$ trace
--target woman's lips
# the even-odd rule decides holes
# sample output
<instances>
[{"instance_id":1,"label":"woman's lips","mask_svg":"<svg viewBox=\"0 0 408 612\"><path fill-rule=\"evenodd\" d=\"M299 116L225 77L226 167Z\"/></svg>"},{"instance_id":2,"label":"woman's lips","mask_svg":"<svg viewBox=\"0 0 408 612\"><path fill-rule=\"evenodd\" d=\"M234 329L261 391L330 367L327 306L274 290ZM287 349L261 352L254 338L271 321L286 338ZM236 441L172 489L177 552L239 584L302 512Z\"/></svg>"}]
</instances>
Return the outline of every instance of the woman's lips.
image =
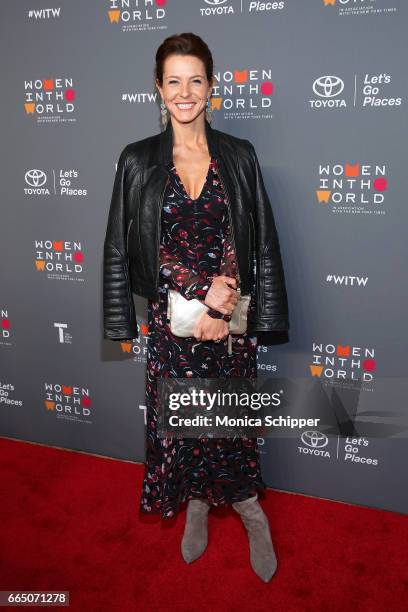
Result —
<instances>
[{"instance_id":1,"label":"woman's lips","mask_svg":"<svg viewBox=\"0 0 408 612\"><path fill-rule=\"evenodd\" d=\"M193 103L176 103L176 106L181 110L190 110L196 104L192 102Z\"/></svg>"}]
</instances>

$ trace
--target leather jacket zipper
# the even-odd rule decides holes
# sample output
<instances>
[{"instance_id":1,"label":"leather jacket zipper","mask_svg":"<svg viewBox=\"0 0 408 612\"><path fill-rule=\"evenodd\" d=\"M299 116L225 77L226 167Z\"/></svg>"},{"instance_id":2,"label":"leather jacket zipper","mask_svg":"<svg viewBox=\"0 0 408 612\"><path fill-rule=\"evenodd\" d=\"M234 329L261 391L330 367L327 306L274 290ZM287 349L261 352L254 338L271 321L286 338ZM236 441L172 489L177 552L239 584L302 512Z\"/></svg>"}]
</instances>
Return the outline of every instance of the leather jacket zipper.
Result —
<instances>
[{"instance_id":1,"label":"leather jacket zipper","mask_svg":"<svg viewBox=\"0 0 408 612\"><path fill-rule=\"evenodd\" d=\"M156 284L156 288L158 288L159 284L160 260L160 250L161 228L161 214L164 196L167 185L169 181L169 176L167 176L166 182L161 194L159 202L158 213L157 226L158 230L157 235L158 236L157 241L157 271Z\"/></svg>"},{"instance_id":2,"label":"leather jacket zipper","mask_svg":"<svg viewBox=\"0 0 408 612\"><path fill-rule=\"evenodd\" d=\"M223 187L225 192L228 211L230 224L232 235L234 245L234 249L236 258L236 265L238 281L238 285L239 287L241 283L238 264L237 250L236 249L234 229L230 210L230 206L229 195L222 178L222 174L218 165L217 166L217 170L220 181Z\"/></svg>"},{"instance_id":3,"label":"leather jacket zipper","mask_svg":"<svg viewBox=\"0 0 408 612\"><path fill-rule=\"evenodd\" d=\"M249 270L252 270L253 264L253 262L251 258L251 250L252 238L255 237L254 223L253 220L252 212L250 210L249 215L250 222L249 243L248 256Z\"/></svg>"},{"instance_id":4,"label":"leather jacket zipper","mask_svg":"<svg viewBox=\"0 0 408 612\"><path fill-rule=\"evenodd\" d=\"M220 181L223 187L226 198L228 212L231 231L236 261L236 266L238 281L238 289L240 292L241 285L241 281L239 271L237 252L236 247L234 230L230 208L230 204L229 195L224 182L222 178L222 174L220 170L218 163L217 165L217 170ZM233 351L232 350L232 336L229 332L227 342L227 350L229 355L231 355Z\"/></svg>"},{"instance_id":5,"label":"leather jacket zipper","mask_svg":"<svg viewBox=\"0 0 408 612\"><path fill-rule=\"evenodd\" d=\"M127 238L126 243L127 253L129 250L129 239L130 229L133 222L133 217L130 221L127 232Z\"/></svg>"}]
</instances>

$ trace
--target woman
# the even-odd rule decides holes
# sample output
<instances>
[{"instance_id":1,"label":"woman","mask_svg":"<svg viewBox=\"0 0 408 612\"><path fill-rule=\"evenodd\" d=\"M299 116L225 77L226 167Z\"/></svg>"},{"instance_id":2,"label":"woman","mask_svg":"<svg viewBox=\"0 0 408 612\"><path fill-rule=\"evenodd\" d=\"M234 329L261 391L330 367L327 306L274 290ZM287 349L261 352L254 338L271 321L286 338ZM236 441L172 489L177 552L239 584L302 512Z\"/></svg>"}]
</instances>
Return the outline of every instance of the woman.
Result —
<instances>
[{"instance_id":1,"label":"woman","mask_svg":"<svg viewBox=\"0 0 408 612\"><path fill-rule=\"evenodd\" d=\"M289 326L286 292L277 234L257 158L251 143L211 128L210 98L214 82L211 51L201 38L190 32L166 38L156 52L156 85L161 97L162 120L165 130L160 134L127 145L119 157L104 247L104 336L113 340L124 340L139 336L131 292L148 298L148 349L146 375L147 437L145 470L140 506L142 512L159 514L164 518L174 517L183 501L188 501L185 529L181 545L182 556L188 564L202 555L208 542L207 520L210 507L230 504L239 513L248 532L252 567L261 579L269 582L277 565L267 519L257 499L264 487L256 438L207 438L187 439L159 438L157 432L158 401L157 382L159 377L202 378L233 377L256 378L258 337L266 344L280 343ZM209 308L196 321L193 337L183 338L171 334L166 315L169 288L177 290L187 299L199 299ZM246 334L228 335L228 323L236 303L238 285L242 294L251 293Z\"/></svg>"}]
</instances>

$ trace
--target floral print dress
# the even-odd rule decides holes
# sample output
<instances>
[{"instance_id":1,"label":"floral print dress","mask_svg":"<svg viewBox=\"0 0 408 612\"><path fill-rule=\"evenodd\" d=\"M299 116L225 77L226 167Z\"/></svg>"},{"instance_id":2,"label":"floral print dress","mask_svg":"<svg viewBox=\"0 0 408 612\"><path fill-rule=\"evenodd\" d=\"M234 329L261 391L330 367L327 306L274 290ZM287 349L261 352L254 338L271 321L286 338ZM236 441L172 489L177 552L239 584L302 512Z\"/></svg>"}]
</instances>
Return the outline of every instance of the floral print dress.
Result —
<instances>
[{"instance_id":1,"label":"floral print dress","mask_svg":"<svg viewBox=\"0 0 408 612\"><path fill-rule=\"evenodd\" d=\"M181 503L193 498L205 498L213 506L222 506L246 499L265 487L261 475L258 445L255 438L199 438L195 439L159 438L157 434L158 397L157 377L203 377L242 377L255 378L257 374L257 338L246 333L232 336L232 355L227 351L227 339L216 342L212 340L197 341L194 337L182 338L172 334L167 323L167 292L169 288L178 290L186 299L204 299L211 285L211 278L220 274L236 277L235 254L230 232L228 205L217 171L216 157L212 157L201 193L195 201L189 197L173 163L167 164L168 178L163 201L161 220L159 295L157 301L148 300L148 342L146 376L146 458L140 505L141 512L160 514L164 518L171 518L179 511ZM208 315L229 321L230 316L209 308ZM255 307L253 286L250 309Z\"/></svg>"}]
</instances>

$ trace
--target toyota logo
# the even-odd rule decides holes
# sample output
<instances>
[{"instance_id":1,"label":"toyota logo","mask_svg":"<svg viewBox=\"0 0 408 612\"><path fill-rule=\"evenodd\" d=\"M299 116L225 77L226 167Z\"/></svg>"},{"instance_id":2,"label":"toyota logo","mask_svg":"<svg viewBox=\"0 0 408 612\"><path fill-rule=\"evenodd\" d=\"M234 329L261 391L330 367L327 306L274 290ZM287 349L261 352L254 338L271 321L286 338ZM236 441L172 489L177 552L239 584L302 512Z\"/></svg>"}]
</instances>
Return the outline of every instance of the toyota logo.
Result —
<instances>
[{"instance_id":1,"label":"toyota logo","mask_svg":"<svg viewBox=\"0 0 408 612\"><path fill-rule=\"evenodd\" d=\"M40 187L46 183L47 179L45 172L41 170L35 169L31 169L25 173L25 180L27 184L33 187Z\"/></svg>"},{"instance_id":2,"label":"toyota logo","mask_svg":"<svg viewBox=\"0 0 408 612\"><path fill-rule=\"evenodd\" d=\"M327 98L334 97L338 95L343 91L344 87L344 83L339 77L333 76L322 76L314 81L313 86L313 90L316 95L320 97Z\"/></svg>"},{"instance_id":3,"label":"toyota logo","mask_svg":"<svg viewBox=\"0 0 408 612\"><path fill-rule=\"evenodd\" d=\"M328 437L324 433L316 431L310 430L302 433L301 438L302 442L306 445L313 448L322 448L327 445L328 441Z\"/></svg>"}]
</instances>

